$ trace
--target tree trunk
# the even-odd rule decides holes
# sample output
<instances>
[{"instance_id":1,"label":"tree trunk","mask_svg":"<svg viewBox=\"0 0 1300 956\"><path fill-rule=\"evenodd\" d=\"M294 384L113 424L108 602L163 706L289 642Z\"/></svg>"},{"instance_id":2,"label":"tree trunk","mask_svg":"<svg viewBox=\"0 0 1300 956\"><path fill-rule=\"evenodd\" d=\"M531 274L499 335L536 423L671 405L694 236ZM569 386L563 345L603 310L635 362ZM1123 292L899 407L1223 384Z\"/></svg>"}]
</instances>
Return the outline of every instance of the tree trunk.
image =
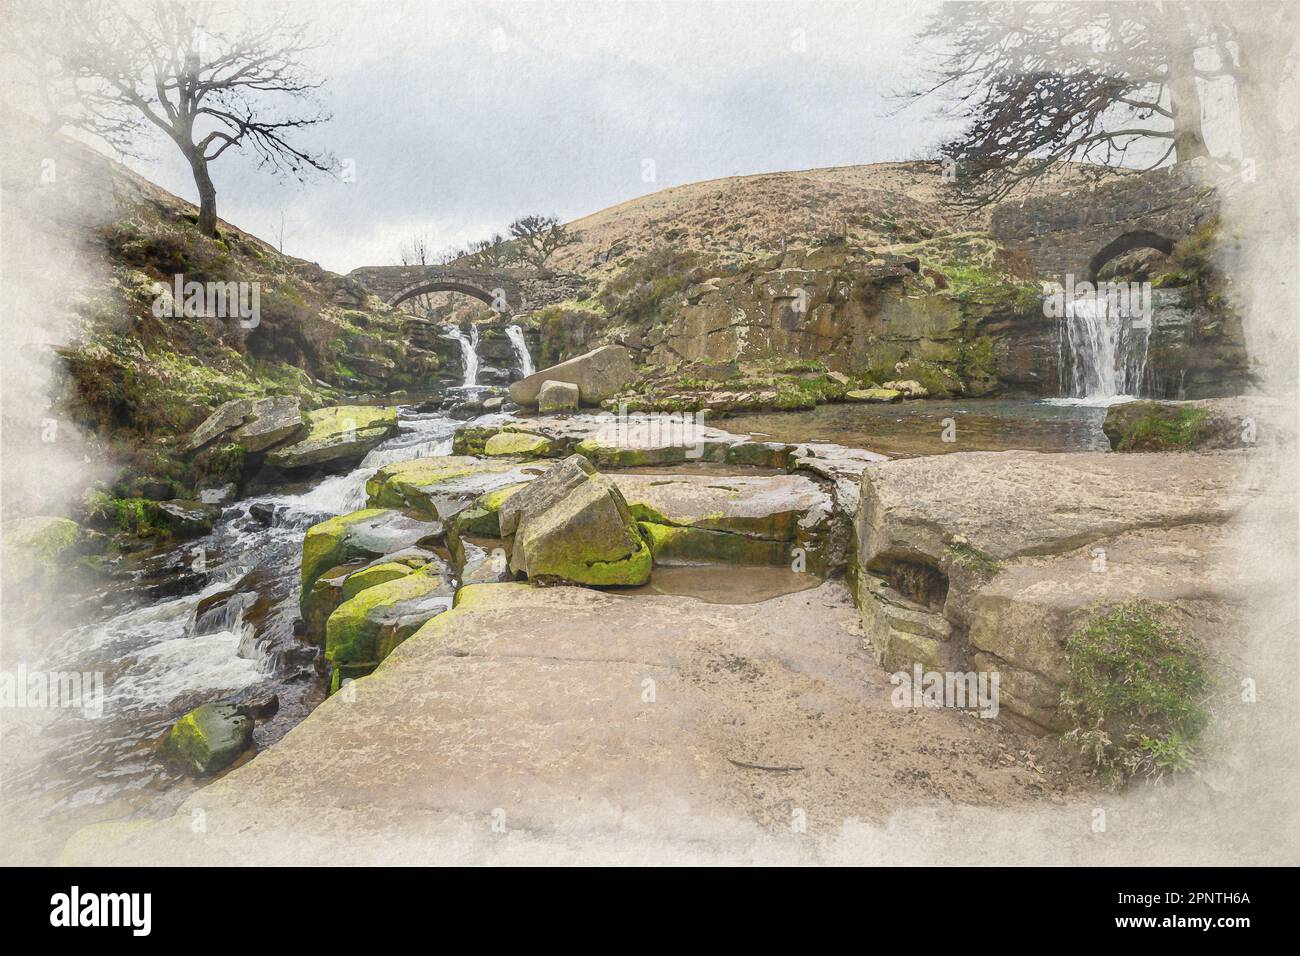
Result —
<instances>
[{"instance_id":1,"label":"tree trunk","mask_svg":"<svg viewBox=\"0 0 1300 956\"><path fill-rule=\"evenodd\" d=\"M1175 50L1170 58L1168 76L1171 109L1173 113L1175 162L1182 163L1197 158L1209 156L1202 130L1202 105L1194 69L1195 49L1190 46Z\"/></svg>"},{"instance_id":2,"label":"tree trunk","mask_svg":"<svg viewBox=\"0 0 1300 956\"><path fill-rule=\"evenodd\" d=\"M199 214L198 227L202 233L213 238L217 238L217 215L215 186L210 176L206 159L201 156L190 154L188 158L192 169L199 197Z\"/></svg>"}]
</instances>

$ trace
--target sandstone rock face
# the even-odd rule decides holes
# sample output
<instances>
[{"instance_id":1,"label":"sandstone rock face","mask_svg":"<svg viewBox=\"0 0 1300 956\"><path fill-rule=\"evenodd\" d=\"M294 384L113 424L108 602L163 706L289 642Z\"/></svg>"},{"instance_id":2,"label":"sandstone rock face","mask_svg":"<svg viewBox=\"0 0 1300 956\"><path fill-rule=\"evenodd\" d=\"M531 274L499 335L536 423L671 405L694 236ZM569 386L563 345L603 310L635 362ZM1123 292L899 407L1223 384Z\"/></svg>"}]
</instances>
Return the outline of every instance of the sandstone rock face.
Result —
<instances>
[{"instance_id":1,"label":"sandstone rock face","mask_svg":"<svg viewBox=\"0 0 1300 956\"><path fill-rule=\"evenodd\" d=\"M581 456L573 456L555 466L550 473L510 497L500 509L499 518L502 534L514 534L510 569L537 581L601 585L640 585L650 578L652 555L617 486L607 477L597 474Z\"/></svg>"},{"instance_id":2,"label":"sandstone rock face","mask_svg":"<svg viewBox=\"0 0 1300 956\"><path fill-rule=\"evenodd\" d=\"M1251 498L1243 476L1247 452L1112 455L1005 452L956 454L868 465L863 472L856 530L859 574L857 597L872 648L885 667L907 670L915 662L933 670L996 670L1001 676L1002 706L1012 719L1037 732L1062 730L1057 707L1066 671L1064 640L1101 608L1138 597L1180 606L1215 653L1230 653L1232 605L1239 600L1223 528Z\"/></svg>"},{"instance_id":3,"label":"sandstone rock face","mask_svg":"<svg viewBox=\"0 0 1300 956\"><path fill-rule=\"evenodd\" d=\"M537 405L542 385L550 380L578 386L581 401L590 405L597 405L617 394L635 378L635 371L626 349L610 344L538 372L510 385L511 399L521 405Z\"/></svg>"},{"instance_id":4,"label":"sandstone rock face","mask_svg":"<svg viewBox=\"0 0 1300 956\"><path fill-rule=\"evenodd\" d=\"M538 410L540 414L570 413L578 410L580 402L580 391L579 386L554 380L549 380L543 383L538 394Z\"/></svg>"},{"instance_id":5,"label":"sandstone rock face","mask_svg":"<svg viewBox=\"0 0 1300 956\"><path fill-rule=\"evenodd\" d=\"M268 453L266 461L276 467L291 470L324 465L343 467L359 463L371 449L397 432L398 424L396 408L373 406L332 406L307 413L309 432L302 440L278 447Z\"/></svg>"},{"instance_id":6,"label":"sandstone rock face","mask_svg":"<svg viewBox=\"0 0 1300 956\"><path fill-rule=\"evenodd\" d=\"M162 745L162 755L170 762L194 776L208 776L228 768L253 742L253 719L233 704L210 703L201 706L182 717L169 731Z\"/></svg>"}]
</instances>

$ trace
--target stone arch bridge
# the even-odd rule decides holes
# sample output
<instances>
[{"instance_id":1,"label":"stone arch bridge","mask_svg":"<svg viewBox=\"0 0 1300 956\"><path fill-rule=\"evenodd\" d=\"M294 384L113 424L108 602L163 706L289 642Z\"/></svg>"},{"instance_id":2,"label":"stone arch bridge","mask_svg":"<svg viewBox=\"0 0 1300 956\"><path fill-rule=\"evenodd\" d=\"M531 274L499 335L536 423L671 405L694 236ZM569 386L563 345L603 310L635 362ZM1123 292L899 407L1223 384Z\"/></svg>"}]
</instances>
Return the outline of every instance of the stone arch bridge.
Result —
<instances>
[{"instance_id":1,"label":"stone arch bridge","mask_svg":"<svg viewBox=\"0 0 1300 956\"><path fill-rule=\"evenodd\" d=\"M1218 213L1218 196L1203 165L1195 163L1118 176L1092 187L1081 186L1070 191L1004 202L993 210L991 232L1011 250L1027 256L1040 277L1064 282L1067 275L1073 275L1076 282L1093 281L1107 262L1134 249L1152 248L1168 254L1176 244Z\"/></svg>"},{"instance_id":2,"label":"stone arch bridge","mask_svg":"<svg viewBox=\"0 0 1300 956\"><path fill-rule=\"evenodd\" d=\"M392 307L417 296L439 292L458 292L479 299L502 314L513 314L537 309L574 297L583 290L584 281L577 275L508 268L481 269L450 265L437 266L391 266L363 267L352 270L348 277L357 281L369 292L380 297Z\"/></svg>"}]
</instances>

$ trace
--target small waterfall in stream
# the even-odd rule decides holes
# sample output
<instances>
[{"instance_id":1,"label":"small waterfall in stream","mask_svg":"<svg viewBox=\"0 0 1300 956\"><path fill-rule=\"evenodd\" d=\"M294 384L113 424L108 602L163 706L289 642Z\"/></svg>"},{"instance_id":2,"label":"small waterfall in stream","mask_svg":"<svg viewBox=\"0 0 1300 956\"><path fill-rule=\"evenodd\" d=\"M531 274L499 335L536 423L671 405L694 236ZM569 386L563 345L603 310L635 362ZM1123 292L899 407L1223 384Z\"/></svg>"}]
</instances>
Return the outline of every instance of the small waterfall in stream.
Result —
<instances>
[{"instance_id":1,"label":"small waterfall in stream","mask_svg":"<svg viewBox=\"0 0 1300 956\"><path fill-rule=\"evenodd\" d=\"M1061 322L1059 342L1062 394L1080 402L1108 404L1116 400L1136 398L1140 394L1145 376L1151 323L1149 306L1144 313L1119 306L1109 297L1100 294L1073 298L1066 302Z\"/></svg>"},{"instance_id":2,"label":"small waterfall in stream","mask_svg":"<svg viewBox=\"0 0 1300 956\"><path fill-rule=\"evenodd\" d=\"M514 348L523 376L527 377L533 374L535 369L531 356L529 352L522 328L517 325L511 325L507 327L507 334Z\"/></svg>"},{"instance_id":3,"label":"small waterfall in stream","mask_svg":"<svg viewBox=\"0 0 1300 956\"><path fill-rule=\"evenodd\" d=\"M479 335L477 327L471 325L468 337L457 327L448 327L447 336L457 341L461 346L464 369L464 376L462 387L475 387L478 383L479 358L477 352Z\"/></svg>"}]
</instances>

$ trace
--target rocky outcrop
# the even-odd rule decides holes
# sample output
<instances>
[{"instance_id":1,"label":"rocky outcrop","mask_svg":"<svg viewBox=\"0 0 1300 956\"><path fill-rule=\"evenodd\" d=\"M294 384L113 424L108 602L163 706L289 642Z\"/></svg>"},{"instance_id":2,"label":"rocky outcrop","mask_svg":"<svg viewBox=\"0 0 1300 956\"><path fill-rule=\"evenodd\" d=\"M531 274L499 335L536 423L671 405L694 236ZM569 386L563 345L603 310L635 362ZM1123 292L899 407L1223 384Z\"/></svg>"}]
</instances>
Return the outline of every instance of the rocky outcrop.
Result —
<instances>
[{"instance_id":1,"label":"rocky outcrop","mask_svg":"<svg viewBox=\"0 0 1300 956\"><path fill-rule=\"evenodd\" d=\"M1180 606L1193 618L1221 625L1231 617L1235 590L1223 527L1250 498L1241 477L1245 453L1132 454L959 453L870 465L863 471L857 523L858 602L873 651L885 667L906 671L914 662L932 670L999 672L1005 710L1024 726L1039 732L1062 729L1057 707L1066 671L1064 643L1071 631L1100 608L1139 596ZM1222 651L1226 636L1204 630L1211 647Z\"/></svg>"},{"instance_id":2,"label":"rocky outcrop","mask_svg":"<svg viewBox=\"0 0 1300 956\"><path fill-rule=\"evenodd\" d=\"M1179 402L1136 401L1109 406L1102 428L1113 450L1123 452L1164 451L1182 451L1194 449L1232 449L1245 448L1272 440L1274 430L1271 422L1277 412L1266 400L1242 397Z\"/></svg>"},{"instance_id":3,"label":"rocky outcrop","mask_svg":"<svg viewBox=\"0 0 1300 956\"><path fill-rule=\"evenodd\" d=\"M301 595L307 596L318 579L329 570L353 561L369 562L410 547L439 544L444 530L441 524L431 521L423 521L393 509L370 508L333 518L311 527L304 537L301 567Z\"/></svg>"},{"instance_id":4,"label":"rocky outcrop","mask_svg":"<svg viewBox=\"0 0 1300 956\"><path fill-rule=\"evenodd\" d=\"M578 386L580 402L589 405L597 405L621 392L635 377L635 370L626 349L610 344L538 372L511 385L510 394L513 401L524 406L536 405L543 385L549 381L567 383Z\"/></svg>"}]
</instances>

